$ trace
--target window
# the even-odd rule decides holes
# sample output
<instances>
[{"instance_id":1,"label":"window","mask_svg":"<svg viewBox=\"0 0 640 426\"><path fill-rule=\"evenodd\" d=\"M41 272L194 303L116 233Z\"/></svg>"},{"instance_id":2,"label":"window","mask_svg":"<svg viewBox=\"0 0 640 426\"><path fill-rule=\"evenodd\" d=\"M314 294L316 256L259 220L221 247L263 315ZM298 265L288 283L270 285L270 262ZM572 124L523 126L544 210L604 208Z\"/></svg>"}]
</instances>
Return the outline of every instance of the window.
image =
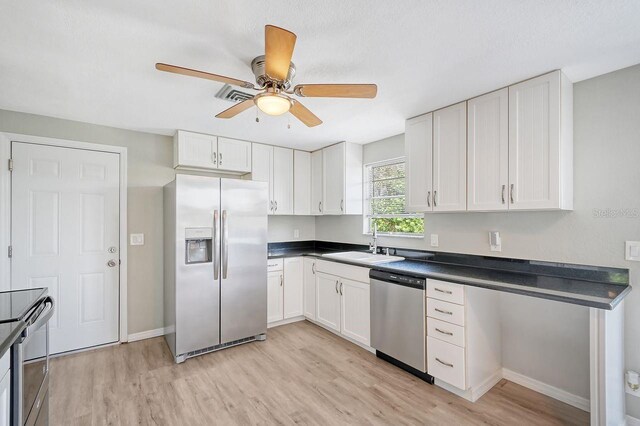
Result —
<instances>
[{"instance_id":1,"label":"window","mask_svg":"<svg viewBox=\"0 0 640 426\"><path fill-rule=\"evenodd\" d=\"M405 163L403 158L365 165L365 202L364 233L372 233L375 223L379 234L399 236L424 236L424 215L420 213L406 213L405 208Z\"/></svg>"}]
</instances>

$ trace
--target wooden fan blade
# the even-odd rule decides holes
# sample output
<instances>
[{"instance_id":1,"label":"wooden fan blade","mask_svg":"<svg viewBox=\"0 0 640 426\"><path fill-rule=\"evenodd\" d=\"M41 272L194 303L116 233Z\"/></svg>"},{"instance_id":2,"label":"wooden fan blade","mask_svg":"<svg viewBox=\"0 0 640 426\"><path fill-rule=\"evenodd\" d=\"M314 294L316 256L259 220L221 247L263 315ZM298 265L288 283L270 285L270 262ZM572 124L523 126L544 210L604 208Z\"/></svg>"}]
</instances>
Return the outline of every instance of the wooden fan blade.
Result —
<instances>
[{"instance_id":1,"label":"wooden fan blade","mask_svg":"<svg viewBox=\"0 0 640 426\"><path fill-rule=\"evenodd\" d=\"M251 98L237 104L227 109L216 115L217 118L222 118L226 119L231 118L255 105L253 98Z\"/></svg>"},{"instance_id":2,"label":"wooden fan blade","mask_svg":"<svg viewBox=\"0 0 640 426\"><path fill-rule=\"evenodd\" d=\"M292 100L292 106L289 111L291 113L302 122L309 127L314 127L318 125L322 124L322 121L303 105L297 100Z\"/></svg>"},{"instance_id":3,"label":"wooden fan blade","mask_svg":"<svg viewBox=\"0 0 640 426\"><path fill-rule=\"evenodd\" d=\"M299 96L306 97L327 97L350 98L375 98L377 91L377 85L373 84L303 84L295 86L294 93Z\"/></svg>"},{"instance_id":4,"label":"wooden fan blade","mask_svg":"<svg viewBox=\"0 0 640 426\"><path fill-rule=\"evenodd\" d=\"M286 80L288 74L295 43L297 38L295 34L284 29L271 25L265 25L265 71L268 76L274 79L282 81Z\"/></svg>"},{"instance_id":5,"label":"wooden fan blade","mask_svg":"<svg viewBox=\"0 0 640 426\"><path fill-rule=\"evenodd\" d=\"M189 76L211 80L229 84L251 89L255 89L255 87L252 83L224 76L201 71L163 63L157 63L155 68L161 71L169 72Z\"/></svg>"}]
</instances>

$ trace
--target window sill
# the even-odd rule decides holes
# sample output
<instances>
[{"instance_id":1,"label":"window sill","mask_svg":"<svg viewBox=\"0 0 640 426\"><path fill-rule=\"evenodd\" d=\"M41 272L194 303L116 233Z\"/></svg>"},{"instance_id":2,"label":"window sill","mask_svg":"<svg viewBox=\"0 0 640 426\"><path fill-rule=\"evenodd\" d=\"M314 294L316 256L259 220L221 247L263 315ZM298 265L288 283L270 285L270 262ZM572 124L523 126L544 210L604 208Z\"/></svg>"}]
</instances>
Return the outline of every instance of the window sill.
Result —
<instances>
[{"instance_id":1,"label":"window sill","mask_svg":"<svg viewBox=\"0 0 640 426\"><path fill-rule=\"evenodd\" d=\"M405 234L390 234L378 233L378 238L384 237L385 238L398 238L419 239L423 239L425 238L424 234L409 235ZM363 233L363 235L371 237L374 235L371 233Z\"/></svg>"}]
</instances>

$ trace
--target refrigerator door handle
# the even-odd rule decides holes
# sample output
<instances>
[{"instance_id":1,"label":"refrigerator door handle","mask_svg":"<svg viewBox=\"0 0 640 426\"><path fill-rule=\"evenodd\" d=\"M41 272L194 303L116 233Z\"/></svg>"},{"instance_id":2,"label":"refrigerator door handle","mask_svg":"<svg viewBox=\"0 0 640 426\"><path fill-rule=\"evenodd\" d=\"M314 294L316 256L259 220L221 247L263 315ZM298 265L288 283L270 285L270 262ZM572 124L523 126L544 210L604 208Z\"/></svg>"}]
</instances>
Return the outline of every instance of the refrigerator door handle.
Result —
<instances>
[{"instance_id":1,"label":"refrigerator door handle","mask_svg":"<svg viewBox=\"0 0 640 426\"><path fill-rule=\"evenodd\" d=\"M213 253L214 275L214 279L219 280L220 259L219 232L219 211L214 209L213 222Z\"/></svg>"},{"instance_id":2,"label":"refrigerator door handle","mask_svg":"<svg viewBox=\"0 0 640 426\"><path fill-rule=\"evenodd\" d=\"M225 279L227 278L228 266L228 232L227 215L227 211L223 209L222 214L222 274L222 278Z\"/></svg>"}]
</instances>

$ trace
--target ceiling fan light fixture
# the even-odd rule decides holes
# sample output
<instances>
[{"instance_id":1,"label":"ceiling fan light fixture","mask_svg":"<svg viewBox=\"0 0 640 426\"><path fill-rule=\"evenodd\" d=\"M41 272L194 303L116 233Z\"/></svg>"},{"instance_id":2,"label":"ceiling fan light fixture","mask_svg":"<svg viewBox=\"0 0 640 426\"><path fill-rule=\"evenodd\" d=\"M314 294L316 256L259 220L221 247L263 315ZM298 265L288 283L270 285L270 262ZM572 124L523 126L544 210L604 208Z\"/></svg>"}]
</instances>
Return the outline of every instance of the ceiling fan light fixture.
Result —
<instances>
[{"instance_id":1,"label":"ceiling fan light fixture","mask_svg":"<svg viewBox=\"0 0 640 426\"><path fill-rule=\"evenodd\" d=\"M254 102L259 109L268 115L277 116L281 115L289 111L292 105L291 99L285 95L274 92L265 92L267 93L260 94L254 97Z\"/></svg>"}]
</instances>

